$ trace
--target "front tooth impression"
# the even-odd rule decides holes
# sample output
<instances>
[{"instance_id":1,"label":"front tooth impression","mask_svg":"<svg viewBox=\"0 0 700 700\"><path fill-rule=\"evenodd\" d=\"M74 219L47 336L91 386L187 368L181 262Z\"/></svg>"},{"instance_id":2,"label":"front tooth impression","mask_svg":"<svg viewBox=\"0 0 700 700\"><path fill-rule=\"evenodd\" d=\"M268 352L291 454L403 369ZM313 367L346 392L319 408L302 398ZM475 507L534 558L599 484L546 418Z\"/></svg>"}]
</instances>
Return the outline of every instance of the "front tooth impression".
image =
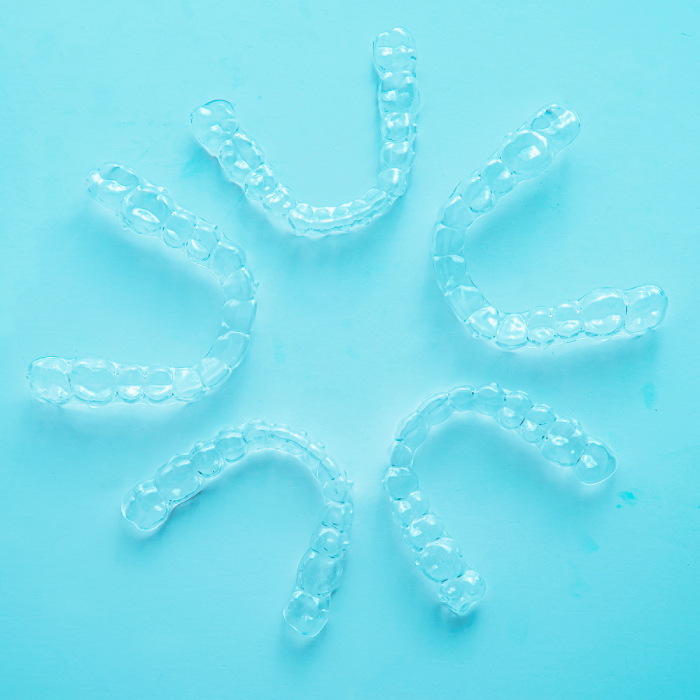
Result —
<instances>
[{"instance_id":1,"label":"front tooth impression","mask_svg":"<svg viewBox=\"0 0 700 700\"><path fill-rule=\"evenodd\" d=\"M89 195L103 206L113 211L129 229L138 234L156 236L168 246L180 250L194 263L208 268L218 279L224 290L225 299L219 332L209 352L201 361L189 367L146 366L130 363L120 363L96 357L63 358L45 357L32 362L28 370L28 382L37 399L50 403L61 404L72 401L93 405L102 405L115 401L161 404L175 401L192 402L223 382L242 360L247 349L256 312L256 284L246 265L245 254L240 247L222 237L217 227L201 219L173 202L166 190L153 186L129 168L119 165L107 165L90 173L87 182Z\"/></svg>"},{"instance_id":2,"label":"front tooth impression","mask_svg":"<svg viewBox=\"0 0 700 700\"><path fill-rule=\"evenodd\" d=\"M593 290L579 300L567 301L555 307L536 307L528 311L508 312L499 309L490 303L476 286L468 273L465 252L467 230L475 220L492 210L499 199L512 191L518 184L539 174L551 163L556 154L576 138L580 130L580 121L576 112L555 103L541 109L514 133L507 135L494 155L457 187L439 211L432 239L432 250L435 275L440 288L455 314L476 336L493 342L501 348L511 350L527 347L546 347L553 343L569 342L583 338L606 339L623 331L632 335L639 335L655 328L664 320L668 300L662 289L651 284L631 289L603 288Z\"/></svg>"}]
</instances>

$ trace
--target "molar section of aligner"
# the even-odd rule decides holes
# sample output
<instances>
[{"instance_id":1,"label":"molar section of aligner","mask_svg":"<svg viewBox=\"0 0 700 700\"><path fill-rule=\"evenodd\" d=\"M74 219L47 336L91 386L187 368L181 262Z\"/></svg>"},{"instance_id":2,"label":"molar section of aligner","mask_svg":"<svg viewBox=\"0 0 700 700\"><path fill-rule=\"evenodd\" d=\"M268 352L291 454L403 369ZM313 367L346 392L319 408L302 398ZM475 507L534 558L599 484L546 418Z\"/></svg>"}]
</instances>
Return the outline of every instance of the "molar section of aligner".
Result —
<instances>
[{"instance_id":1,"label":"molar section of aligner","mask_svg":"<svg viewBox=\"0 0 700 700\"><path fill-rule=\"evenodd\" d=\"M195 110L191 116L191 123L194 135L200 144L213 156L219 156L220 150L223 143L231 139L238 130L238 121L235 111L230 103L224 100L214 100Z\"/></svg>"},{"instance_id":2,"label":"molar section of aligner","mask_svg":"<svg viewBox=\"0 0 700 700\"><path fill-rule=\"evenodd\" d=\"M580 300L580 314L583 330L587 336L601 338L610 337L620 332L624 328L627 312L627 300L625 294L622 290L611 288L601 288L590 292Z\"/></svg>"},{"instance_id":3,"label":"molar section of aligner","mask_svg":"<svg viewBox=\"0 0 700 700\"><path fill-rule=\"evenodd\" d=\"M143 400L152 404L160 404L168 402L173 396L173 392L174 368L161 365L152 365L144 369Z\"/></svg>"},{"instance_id":4,"label":"molar section of aligner","mask_svg":"<svg viewBox=\"0 0 700 700\"><path fill-rule=\"evenodd\" d=\"M524 315L525 320L527 327L527 335L529 343L537 347L545 347L551 344L557 340L557 333L555 328L554 315L554 309L550 307L536 307Z\"/></svg>"},{"instance_id":5,"label":"molar section of aligner","mask_svg":"<svg viewBox=\"0 0 700 700\"><path fill-rule=\"evenodd\" d=\"M495 418L504 406L506 399L506 392L496 383L491 383L475 391L474 396L474 410L484 415L487 415Z\"/></svg>"},{"instance_id":6,"label":"molar section of aligner","mask_svg":"<svg viewBox=\"0 0 700 700\"><path fill-rule=\"evenodd\" d=\"M522 127L505 139L499 150L500 159L513 174L516 182L527 180L539 174L549 165L556 154L574 140L580 132L580 121L575 111L559 105L550 105L540 110Z\"/></svg>"},{"instance_id":7,"label":"molar section of aligner","mask_svg":"<svg viewBox=\"0 0 700 700\"><path fill-rule=\"evenodd\" d=\"M426 494L422 490L418 489L410 493L405 499L395 500L392 503L392 513L394 521L402 528L409 528L414 521L427 515L430 511L430 503Z\"/></svg>"},{"instance_id":8,"label":"molar section of aligner","mask_svg":"<svg viewBox=\"0 0 700 700\"><path fill-rule=\"evenodd\" d=\"M403 28L396 28L379 34L374 41L373 48L374 65L380 77L399 71L407 71L415 75L417 52L415 40L409 31Z\"/></svg>"},{"instance_id":9,"label":"molar section of aligner","mask_svg":"<svg viewBox=\"0 0 700 700\"><path fill-rule=\"evenodd\" d=\"M556 416L551 408L544 404L539 404L532 407L527 413L521 425L520 430L521 437L528 443L539 446L547 433L556 420Z\"/></svg>"},{"instance_id":10,"label":"molar section of aligner","mask_svg":"<svg viewBox=\"0 0 700 700\"><path fill-rule=\"evenodd\" d=\"M508 430L516 430L520 429L526 417L530 412L533 407L533 403L529 396L524 392L519 391L513 392L504 389L505 395L505 399L503 404L499 409L496 415L497 420L500 426Z\"/></svg>"},{"instance_id":11,"label":"molar section of aligner","mask_svg":"<svg viewBox=\"0 0 700 700\"><path fill-rule=\"evenodd\" d=\"M586 434L576 420L557 417L550 407L543 404L533 405L529 397L522 392L506 392L506 405L499 412L498 421L505 428L519 431L525 441L540 448L544 457L555 465L572 469L579 480L585 484L596 484L608 478L616 471L617 461L608 446L601 441Z\"/></svg>"},{"instance_id":12,"label":"molar section of aligner","mask_svg":"<svg viewBox=\"0 0 700 700\"><path fill-rule=\"evenodd\" d=\"M425 576L439 584L452 579L458 579L468 570L460 546L446 531L442 520L431 511L428 497L419 487L418 478L409 467L390 467L384 479L384 488L388 493L392 503L392 514L395 521L403 530L405 540L415 557L416 563ZM440 412L432 415L441 415Z\"/></svg>"},{"instance_id":13,"label":"molar section of aligner","mask_svg":"<svg viewBox=\"0 0 700 700\"><path fill-rule=\"evenodd\" d=\"M589 485L600 483L613 475L617 468L617 461L609 448L602 441L589 437L587 444L582 454L577 463L572 468L578 479L583 483Z\"/></svg>"},{"instance_id":14,"label":"molar section of aligner","mask_svg":"<svg viewBox=\"0 0 700 700\"><path fill-rule=\"evenodd\" d=\"M563 342L570 342L575 340L583 333L583 325L581 315L581 308L579 302L576 300L562 303L553 309L553 315L554 329L557 335L557 338Z\"/></svg>"},{"instance_id":15,"label":"molar section of aligner","mask_svg":"<svg viewBox=\"0 0 700 700\"><path fill-rule=\"evenodd\" d=\"M625 331L634 335L640 335L657 327L664 320L668 304L668 299L661 288L651 285L646 285L627 290L624 293L627 300L627 313L625 321Z\"/></svg>"},{"instance_id":16,"label":"molar section of aligner","mask_svg":"<svg viewBox=\"0 0 700 700\"><path fill-rule=\"evenodd\" d=\"M212 253L215 249L221 237L218 227L195 216L195 225L190 237L185 243L184 250L188 258L193 262L197 264L205 264L209 259Z\"/></svg>"},{"instance_id":17,"label":"molar section of aligner","mask_svg":"<svg viewBox=\"0 0 700 700\"><path fill-rule=\"evenodd\" d=\"M188 455L178 455L160 468L156 473L154 480L158 490L169 503L172 508L197 494L202 487L204 479L192 463Z\"/></svg>"},{"instance_id":18,"label":"molar section of aligner","mask_svg":"<svg viewBox=\"0 0 700 700\"><path fill-rule=\"evenodd\" d=\"M558 104L552 104L542 108L531 117L528 121L529 128L544 137L555 154L572 143L579 134L581 126L579 116L574 110Z\"/></svg>"},{"instance_id":19,"label":"molar section of aligner","mask_svg":"<svg viewBox=\"0 0 700 700\"><path fill-rule=\"evenodd\" d=\"M117 164L107 164L98 169L91 171L87 178L87 190L90 197L106 208L118 214L121 212L122 201L145 181L133 170Z\"/></svg>"},{"instance_id":20,"label":"molar section of aligner","mask_svg":"<svg viewBox=\"0 0 700 700\"><path fill-rule=\"evenodd\" d=\"M438 583L451 579L458 578L468 569L460 545L444 531L438 539L428 542L416 555L416 563L426 577Z\"/></svg>"},{"instance_id":21,"label":"molar section of aligner","mask_svg":"<svg viewBox=\"0 0 700 700\"><path fill-rule=\"evenodd\" d=\"M586 485L595 484L603 481L610 477L616 471L617 461L609 448L600 440L587 436L578 422L572 419L556 418L547 431L544 437L539 443L543 456L555 464L572 469L579 480Z\"/></svg>"},{"instance_id":22,"label":"molar section of aligner","mask_svg":"<svg viewBox=\"0 0 700 700\"><path fill-rule=\"evenodd\" d=\"M190 463L197 473L205 479L211 479L218 475L226 465L226 461L223 455L217 447L216 440L214 439L208 441L195 443L189 455Z\"/></svg>"},{"instance_id":23,"label":"molar section of aligner","mask_svg":"<svg viewBox=\"0 0 700 700\"><path fill-rule=\"evenodd\" d=\"M217 449L227 463L233 463L238 461L244 457L250 449L245 437L243 428L239 429L226 428L219 432L214 441Z\"/></svg>"},{"instance_id":24,"label":"molar section of aligner","mask_svg":"<svg viewBox=\"0 0 700 700\"><path fill-rule=\"evenodd\" d=\"M97 358L82 358L73 361L69 376L73 396L79 401L91 405L106 404L113 400L116 394L117 386L117 376L118 366L111 361Z\"/></svg>"},{"instance_id":25,"label":"molar section of aligner","mask_svg":"<svg viewBox=\"0 0 700 700\"><path fill-rule=\"evenodd\" d=\"M310 548L322 555L332 558L342 556L349 546L350 542L348 533L326 525L321 522L314 532L311 539Z\"/></svg>"},{"instance_id":26,"label":"molar section of aligner","mask_svg":"<svg viewBox=\"0 0 700 700\"><path fill-rule=\"evenodd\" d=\"M257 202L261 202L273 193L279 186L279 179L276 173L272 167L265 162L258 167L248 173L244 182L244 190L247 197L251 200Z\"/></svg>"},{"instance_id":27,"label":"molar section of aligner","mask_svg":"<svg viewBox=\"0 0 700 700\"><path fill-rule=\"evenodd\" d=\"M212 440L196 443L188 455L177 455L156 471L155 477L135 486L124 498L121 509L123 516L141 530L148 530L155 528L165 520L175 507L196 495L209 480L215 477L227 466L243 458L247 452L247 445L240 430L227 428L223 430Z\"/></svg>"},{"instance_id":28,"label":"molar section of aligner","mask_svg":"<svg viewBox=\"0 0 700 700\"><path fill-rule=\"evenodd\" d=\"M318 634L323 628L328 620L330 605L330 595L315 596L300 588L296 588L283 613L284 619L291 627L302 635L312 637Z\"/></svg>"},{"instance_id":29,"label":"molar section of aligner","mask_svg":"<svg viewBox=\"0 0 700 700\"><path fill-rule=\"evenodd\" d=\"M143 395L145 376L144 368L138 365L132 364L122 364L117 367L116 382L116 392L118 397L123 401L127 403L134 403L142 399Z\"/></svg>"},{"instance_id":30,"label":"molar section of aligner","mask_svg":"<svg viewBox=\"0 0 700 700\"><path fill-rule=\"evenodd\" d=\"M121 509L124 518L141 530L149 530L153 529L163 522L169 515L171 508L168 500L159 491L153 478L136 485L122 500Z\"/></svg>"},{"instance_id":31,"label":"molar section of aligner","mask_svg":"<svg viewBox=\"0 0 700 700\"><path fill-rule=\"evenodd\" d=\"M464 615L468 612L472 605L482 599L486 590L485 580L475 571L467 569L461 576L443 581L437 585L438 599L457 615Z\"/></svg>"},{"instance_id":32,"label":"molar section of aligner","mask_svg":"<svg viewBox=\"0 0 700 700\"><path fill-rule=\"evenodd\" d=\"M120 210L118 214L125 225L133 231L142 235L161 235L167 222L178 207L174 203L164 188L156 187L144 181L122 200Z\"/></svg>"},{"instance_id":33,"label":"molar section of aligner","mask_svg":"<svg viewBox=\"0 0 700 700\"><path fill-rule=\"evenodd\" d=\"M244 132L239 131L222 143L218 155L219 161L228 178L245 189L248 176L265 164L265 156L263 150L253 138ZM255 199L259 187L270 181L262 172L258 174L262 179L252 178L249 189L251 199Z\"/></svg>"},{"instance_id":34,"label":"molar section of aligner","mask_svg":"<svg viewBox=\"0 0 700 700\"><path fill-rule=\"evenodd\" d=\"M453 388L446 396L448 404L454 412L475 411L495 418L501 427L508 430L519 430L533 409L533 402L526 393L519 391L510 391L503 389L496 383L492 383L477 390L467 385Z\"/></svg>"},{"instance_id":35,"label":"molar section of aligner","mask_svg":"<svg viewBox=\"0 0 700 700\"><path fill-rule=\"evenodd\" d=\"M177 455L157 470L155 477L137 485L123 499L121 508L124 518L142 530L151 530L164 522L174 507L188 500L199 492L203 486L204 478L188 455Z\"/></svg>"},{"instance_id":36,"label":"molar section of aligner","mask_svg":"<svg viewBox=\"0 0 700 700\"><path fill-rule=\"evenodd\" d=\"M393 73L387 73L383 75L379 85L378 97L379 109L382 119L390 114L409 114L415 116L420 108L420 94L416 77L411 71L401 70Z\"/></svg>"},{"instance_id":37,"label":"molar section of aligner","mask_svg":"<svg viewBox=\"0 0 700 700\"><path fill-rule=\"evenodd\" d=\"M575 111L559 105L554 104L543 108L533 115L524 126L506 137L499 150L496 160L500 160L512 175L513 182L520 182L534 177L540 173L549 165L556 154L574 140L580 132L580 120Z\"/></svg>"},{"instance_id":38,"label":"molar section of aligner","mask_svg":"<svg viewBox=\"0 0 700 700\"><path fill-rule=\"evenodd\" d=\"M297 204L296 198L290 189L280 184L278 184L275 188L262 199L262 205L267 214L273 219L282 220L288 218L291 211Z\"/></svg>"},{"instance_id":39,"label":"molar section of aligner","mask_svg":"<svg viewBox=\"0 0 700 700\"><path fill-rule=\"evenodd\" d=\"M70 376L73 360L68 360L56 357L45 357L33 361L28 368L27 377L31 390L37 399L46 403L61 404L68 402L72 397L72 388L70 382Z\"/></svg>"},{"instance_id":40,"label":"molar section of aligner","mask_svg":"<svg viewBox=\"0 0 700 700\"><path fill-rule=\"evenodd\" d=\"M522 314L516 313L512 313L506 315L501 319L496 331L495 340L496 344L500 347L507 350L513 350L521 348L527 345L529 341L527 324L525 319Z\"/></svg>"}]
</instances>

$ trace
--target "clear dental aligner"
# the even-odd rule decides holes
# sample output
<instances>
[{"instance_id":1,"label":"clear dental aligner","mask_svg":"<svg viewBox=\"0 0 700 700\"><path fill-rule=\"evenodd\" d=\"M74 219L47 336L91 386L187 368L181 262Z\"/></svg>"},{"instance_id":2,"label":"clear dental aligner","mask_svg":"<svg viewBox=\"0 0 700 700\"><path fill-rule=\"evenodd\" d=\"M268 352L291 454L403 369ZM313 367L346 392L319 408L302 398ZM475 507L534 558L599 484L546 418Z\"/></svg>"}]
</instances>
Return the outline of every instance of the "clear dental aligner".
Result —
<instances>
[{"instance_id":1,"label":"clear dental aligner","mask_svg":"<svg viewBox=\"0 0 700 700\"><path fill-rule=\"evenodd\" d=\"M525 441L539 448L545 458L557 465L571 469L583 484L596 484L610 477L616 470L617 462L608 447L600 441L587 435L576 420L557 417L548 405L534 403L525 392L503 390L495 383L476 390L469 386L459 386L446 393L427 397L415 412L402 421L397 430L394 443L389 450L389 466L384 479L384 486L390 496L394 519L403 530L406 543L416 558L416 564L427 577L436 582L438 599L459 615L467 613L471 605L481 599L485 591L485 581L465 563L459 544L449 536L442 521L431 509L427 495L420 489L417 476L412 467L415 452L426 439L431 428L445 421L454 413L473 411L494 418L502 428L519 433Z\"/></svg>"},{"instance_id":2,"label":"clear dental aligner","mask_svg":"<svg viewBox=\"0 0 700 700\"><path fill-rule=\"evenodd\" d=\"M151 530L162 524L175 507L196 495L209 481L219 475L224 468L240 460L247 454L258 450L273 449L293 455L309 468L322 486L324 505L320 513L318 525L311 537L310 546L300 561L295 588L283 614L287 623L302 635L313 636L319 633L328 620L331 593L336 589L343 571L343 558L348 546L353 516L352 486L345 471L326 455L322 444L312 444L304 432L295 433L285 425L268 424L260 420L253 420L237 429L226 428L210 441L196 443L189 454L176 456L158 470L153 478L136 485L124 498L121 508L124 517L141 530Z\"/></svg>"},{"instance_id":3,"label":"clear dental aligner","mask_svg":"<svg viewBox=\"0 0 700 700\"><path fill-rule=\"evenodd\" d=\"M316 235L345 232L357 226L365 225L388 210L396 199L404 194L407 186L407 179L414 157L413 143L416 132L416 117L420 104L418 82L415 75L417 53L414 39L406 29L397 28L379 35L374 42L374 64L380 79L378 94L382 141L380 156L381 169L376 186L359 199L333 207L317 207L298 202L290 189L281 183L274 169L267 163L262 149L254 139L239 128L238 120L231 104L223 100L215 100L194 111L191 118L194 135L210 154L216 156L228 178L244 188L246 196L253 201L261 203L268 216L274 219L286 219L297 235Z\"/></svg>"},{"instance_id":4,"label":"clear dental aligner","mask_svg":"<svg viewBox=\"0 0 700 700\"><path fill-rule=\"evenodd\" d=\"M517 184L541 173L552 161L556 154L576 138L580 130L580 120L575 112L560 105L553 104L541 109L513 134L507 135L495 154L484 163L478 171L457 186L450 198L439 211L432 241L435 274L440 287L457 317L469 327L475 336L494 341L499 347L510 350L525 347L545 347L556 342L570 342L583 337L606 339L623 330L632 335L640 335L658 326L666 315L667 297L659 287L648 285L626 290L611 288L594 289L578 301L567 301L555 307L537 307L527 312L511 313L500 311L488 302L468 275L464 251L467 229L475 219L490 211L499 199L513 190Z\"/></svg>"},{"instance_id":5,"label":"clear dental aligner","mask_svg":"<svg viewBox=\"0 0 700 700\"><path fill-rule=\"evenodd\" d=\"M120 364L109 360L91 357L72 359L47 357L36 360L29 366L28 379L35 396L42 401L63 404L73 399L91 405L102 405L118 399L128 403L145 402L156 404L178 401L191 402L201 398L205 393L221 383L242 360L246 352L256 311L255 293L257 284L245 265L245 254L240 248L221 238L218 228L175 204L164 189L153 186L129 168L118 165L106 165L89 173L87 181L89 195L103 206L115 212L125 225L136 233L160 237L166 245L181 250L192 262L206 267L216 274L223 288L225 299L220 330L208 354L199 362L190 367L143 366L132 364Z\"/></svg>"}]
</instances>

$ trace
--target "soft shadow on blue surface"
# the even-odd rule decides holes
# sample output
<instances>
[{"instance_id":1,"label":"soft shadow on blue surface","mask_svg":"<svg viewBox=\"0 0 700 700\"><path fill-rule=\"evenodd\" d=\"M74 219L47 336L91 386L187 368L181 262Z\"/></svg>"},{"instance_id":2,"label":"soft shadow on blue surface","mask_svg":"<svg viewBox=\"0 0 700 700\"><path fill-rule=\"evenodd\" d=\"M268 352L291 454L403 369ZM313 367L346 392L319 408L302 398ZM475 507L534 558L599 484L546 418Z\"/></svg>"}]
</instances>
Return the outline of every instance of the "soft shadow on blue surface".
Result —
<instances>
[{"instance_id":1,"label":"soft shadow on blue surface","mask_svg":"<svg viewBox=\"0 0 700 700\"><path fill-rule=\"evenodd\" d=\"M0 507L0 696L3 700L128 698L459 698L690 698L697 692L700 495L697 460L698 326L697 126L700 17L691 3L416 3L137 3L18 3L4 8L0 28L0 194L4 244L0 278L0 398L3 498ZM222 294L210 275L158 242L131 234L85 194L85 174L105 162L122 162L170 192L176 203L215 223L243 246L257 281L259 310L248 355L224 387L192 406L56 407L35 402L24 379L28 362L43 355L97 355L141 363L190 364L205 354L217 332ZM471 228L468 253L471 275L494 303L515 310L578 298L595 287L658 284L669 294L668 318L655 334L510 354L470 336L449 310L434 281L429 254L429 233L439 205L532 111L555 100L573 106L582 118L582 134L543 175L525 184ZM487 583L486 597L465 620L448 615L410 558L381 491L385 454L397 424L430 393L491 382L526 391L612 446L619 460L618 473L602 486L586 488L515 436L476 416L456 418L434 430L415 466L434 507ZM252 206L190 135L189 113L212 98L229 99L282 178L304 200L323 205L358 197L375 182L379 142L371 43L377 33L401 24L416 35L423 105L409 192L387 215L360 233L314 241L293 237ZM152 536L142 536L120 517L122 495L172 457L220 430L259 417L310 432L356 481L354 539L327 626L315 640L300 639L281 618L322 500L316 483L292 457L256 454L181 508Z\"/></svg>"}]
</instances>

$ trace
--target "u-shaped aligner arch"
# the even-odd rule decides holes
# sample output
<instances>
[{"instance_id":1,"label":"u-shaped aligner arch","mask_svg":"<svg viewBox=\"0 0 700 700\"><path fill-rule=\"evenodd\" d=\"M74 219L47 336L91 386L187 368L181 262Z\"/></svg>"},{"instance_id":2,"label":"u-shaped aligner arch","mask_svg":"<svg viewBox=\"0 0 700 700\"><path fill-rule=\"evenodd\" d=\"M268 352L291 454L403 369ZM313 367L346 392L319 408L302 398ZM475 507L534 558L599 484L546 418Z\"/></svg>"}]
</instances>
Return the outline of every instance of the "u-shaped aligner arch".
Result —
<instances>
[{"instance_id":1,"label":"u-shaped aligner arch","mask_svg":"<svg viewBox=\"0 0 700 700\"><path fill-rule=\"evenodd\" d=\"M162 524L174 508L194 496L226 467L241 460L246 454L263 449L273 449L293 455L309 468L322 486L324 505L320 513L318 526L312 535L309 549L302 558L298 567L296 586L284 613L285 621L302 635L311 636L317 635L328 621L331 594L338 586L343 570L343 559L348 546L353 514L352 486L345 471L326 455L322 443L312 444L304 432L295 433L285 425L268 424L260 420L253 420L237 429L226 428L210 441L196 443L189 454L176 456L158 470L153 478L136 485L124 498L121 508L124 517L141 530L151 530Z\"/></svg>"},{"instance_id":2,"label":"u-shaped aligner arch","mask_svg":"<svg viewBox=\"0 0 700 700\"><path fill-rule=\"evenodd\" d=\"M257 284L246 267L245 254L241 248L223 239L217 227L203 220L174 203L165 189L153 186L129 168L119 165L106 165L88 175L88 192L93 199L116 214L128 228L139 234L157 236L169 247L180 249L194 263L206 267L216 275L223 288L225 298L219 332L209 352L200 362L188 367L142 366L134 364L120 364L109 360L91 357L72 359L45 357L32 362L28 371L28 379L35 396L43 401L62 405L72 399L92 405L101 405L119 399L127 403L144 402L159 404L175 401L193 402L220 384L242 360L247 350L256 311L255 295Z\"/></svg>"},{"instance_id":3,"label":"u-shaped aligner arch","mask_svg":"<svg viewBox=\"0 0 700 700\"><path fill-rule=\"evenodd\" d=\"M445 421L454 413L472 411L493 417L503 429L519 432L525 441L540 448L544 457L555 464L572 469L582 484L595 484L609 478L617 468L616 459L604 443L587 435L576 420L557 417L549 406L543 404L535 405L525 392L503 390L495 383L476 390L469 386L458 386L447 393L429 396L415 412L401 422L389 452L389 466L384 479L384 486L391 499L394 519L403 530L406 543L415 556L417 565L428 578L436 582L438 598L456 614L465 614L485 593L485 584L482 578L466 564L459 544L449 536L442 521L431 509L427 495L420 489L417 476L412 467L415 452L426 439L431 428Z\"/></svg>"},{"instance_id":4,"label":"u-shaped aligner arch","mask_svg":"<svg viewBox=\"0 0 700 700\"><path fill-rule=\"evenodd\" d=\"M580 121L576 112L555 103L541 109L513 134L508 134L494 155L467 179L460 183L439 212L432 239L432 251L437 282L457 317L469 327L475 336L494 341L500 348L512 350L524 347L545 347L556 342L569 342L585 337L604 339L623 331L633 335L640 335L658 326L666 315L667 297L659 287L648 285L626 290L607 288L593 290L578 301L568 301L555 307L537 307L529 311L513 313L502 312L488 302L469 276L464 251L467 229L475 219L490 211L499 199L513 190L517 184L540 174L552 161L558 152L570 144L580 133Z\"/></svg>"},{"instance_id":5,"label":"u-shaped aligner arch","mask_svg":"<svg viewBox=\"0 0 700 700\"><path fill-rule=\"evenodd\" d=\"M415 75L417 52L414 39L406 29L397 28L378 35L374 43L374 64L380 79L378 90L378 106L380 111L382 143L380 154L381 169L376 186L359 199L333 207L316 207L297 201L292 191L281 183L275 171L266 161L263 150L251 136L239 129L238 119L231 104L224 100L215 100L195 110L191 115L192 128L197 139L209 153L217 158L227 177L242 187L250 200L261 203L267 215L274 219L286 220L297 235L322 235L328 233L341 233L366 224L388 211L396 199L403 195L407 187L407 178L414 159L413 143L416 132L416 116L420 106L418 82Z\"/></svg>"}]
</instances>

